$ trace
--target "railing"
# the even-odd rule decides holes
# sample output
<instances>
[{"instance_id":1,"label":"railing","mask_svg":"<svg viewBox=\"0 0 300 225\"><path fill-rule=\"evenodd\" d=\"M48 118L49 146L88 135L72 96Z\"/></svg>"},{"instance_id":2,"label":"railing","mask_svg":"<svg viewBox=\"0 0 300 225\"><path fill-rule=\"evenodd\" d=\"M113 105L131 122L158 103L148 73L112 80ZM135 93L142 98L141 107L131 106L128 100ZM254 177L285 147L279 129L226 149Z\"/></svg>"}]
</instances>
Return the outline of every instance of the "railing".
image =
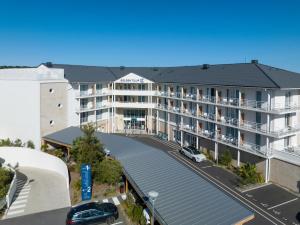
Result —
<instances>
[{"instance_id":1,"label":"railing","mask_svg":"<svg viewBox=\"0 0 300 225\"><path fill-rule=\"evenodd\" d=\"M218 116L218 120L217 118L218 122L219 122L226 125L228 124L230 125L237 126L238 124L238 119L236 118L222 116Z\"/></svg>"},{"instance_id":2,"label":"railing","mask_svg":"<svg viewBox=\"0 0 300 225\"><path fill-rule=\"evenodd\" d=\"M258 123L250 121L247 121L243 120L245 121L241 121L239 125L241 126L239 127L249 130L256 131L260 132L267 133L266 123L265 125L261 123Z\"/></svg>"},{"instance_id":3,"label":"railing","mask_svg":"<svg viewBox=\"0 0 300 225\"><path fill-rule=\"evenodd\" d=\"M81 124L84 123L88 122L88 117L82 117L84 118L80 118L80 122Z\"/></svg>"},{"instance_id":4,"label":"railing","mask_svg":"<svg viewBox=\"0 0 300 225\"><path fill-rule=\"evenodd\" d=\"M240 142L240 146L238 146L242 149L254 152L265 155L267 155L267 151L268 153L266 146L257 145L253 143L247 142Z\"/></svg>"},{"instance_id":5,"label":"railing","mask_svg":"<svg viewBox=\"0 0 300 225\"><path fill-rule=\"evenodd\" d=\"M272 155L276 158L298 165L300 165L300 146L289 146L291 147L286 147L281 150L276 149L272 149Z\"/></svg>"},{"instance_id":6,"label":"railing","mask_svg":"<svg viewBox=\"0 0 300 225\"><path fill-rule=\"evenodd\" d=\"M222 143L228 144L236 146L238 145L238 140L235 138L231 136L227 136L223 134L219 134L217 137L217 140Z\"/></svg>"},{"instance_id":7,"label":"railing","mask_svg":"<svg viewBox=\"0 0 300 225\"><path fill-rule=\"evenodd\" d=\"M197 96L195 93L184 93L182 97L184 98L182 99L185 99L196 100Z\"/></svg>"},{"instance_id":8,"label":"railing","mask_svg":"<svg viewBox=\"0 0 300 225\"><path fill-rule=\"evenodd\" d=\"M291 110L295 110L300 108L299 104L295 103L296 102L292 102L288 104L282 103L271 103L271 110L274 111L278 111Z\"/></svg>"},{"instance_id":9,"label":"railing","mask_svg":"<svg viewBox=\"0 0 300 225\"><path fill-rule=\"evenodd\" d=\"M102 95L111 94L111 90L96 90L95 95Z\"/></svg>"},{"instance_id":10,"label":"railing","mask_svg":"<svg viewBox=\"0 0 300 225\"><path fill-rule=\"evenodd\" d=\"M108 102L104 103L99 103L97 104L96 102L96 106L95 109L104 108L105 107L109 107L110 105L110 103L106 103Z\"/></svg>"},{"instance_id":11,"label":"railing","mask_svg":"<svg viewBox=\"0 0 300 225\"><path fill-rule=\"evenodd\" d=\"M215 121L215 114L206 112L201 112L203 113L199 113L198 116L198 117L209 120L214 121Z\"/></svg>"},{"instance_id":12,"label":"railing","mask_svg":"<svg viewBox=\"0 0 300 225\"><path fill-rule=\"evenodd\" d=\"M7 208L9 208L11 206L15 193L17 189L17 184L16 171L12 168L10 167L6 167L13 171L14 174L13 179L11 183L8 191L6 195L6 200Z\"/></svg>"}]
</instances>

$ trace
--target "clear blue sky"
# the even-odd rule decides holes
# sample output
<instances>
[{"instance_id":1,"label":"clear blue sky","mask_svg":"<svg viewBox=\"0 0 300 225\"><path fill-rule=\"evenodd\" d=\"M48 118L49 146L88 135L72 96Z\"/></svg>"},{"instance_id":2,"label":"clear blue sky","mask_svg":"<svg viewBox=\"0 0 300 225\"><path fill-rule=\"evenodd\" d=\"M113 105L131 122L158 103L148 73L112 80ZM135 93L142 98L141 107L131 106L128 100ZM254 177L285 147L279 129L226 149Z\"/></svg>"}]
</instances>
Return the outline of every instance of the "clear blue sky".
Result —
<instances>
[{"instance_id":1,"label":"clear blue sky","mask_svg":"<svg viewBox=\"0 0 300 225\"><path fill-rule=\"evenodd\" d=\"M124 66L155 66L209 64L242 62L257 58L262 63L300 72L300 0L270 0L232 1L228 0L218 1L175 0L171 1L157 0L121 1L105 0L91 1L87 0L59 1L55 0L47 1L24 1L7 0L1 1L0 26L0 65L37 65L42 62L51 61L57 63L96 65Z\"/></svg>"}]
</instances>

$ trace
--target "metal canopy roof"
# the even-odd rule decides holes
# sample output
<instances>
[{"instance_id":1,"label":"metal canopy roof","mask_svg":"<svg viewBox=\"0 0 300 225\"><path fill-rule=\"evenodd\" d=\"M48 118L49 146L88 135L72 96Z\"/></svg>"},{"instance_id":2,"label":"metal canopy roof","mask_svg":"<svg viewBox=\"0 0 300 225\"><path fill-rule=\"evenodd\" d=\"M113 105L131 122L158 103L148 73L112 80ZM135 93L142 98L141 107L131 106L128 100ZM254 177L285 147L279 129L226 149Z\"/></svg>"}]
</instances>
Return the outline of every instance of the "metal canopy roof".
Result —
<instances>
[{"instance_id":1,"label":"metal canopy roof","mask_svg":"<svg viewBox=\"0 0 300 225\"><path fill-rule=\"evenodd\" d=\"M122 164L125 172L129 179L134 182L142 196L147 196L147 193L152 190L159 192L159 195L155 203L156 214L162 224L175 225L194 225L198 224L205 225L223 225L234 224L247 218L253 216L253 213L247 209L238 202L230 197L213 185L196 174L164 152L135 140L119 135L97 133L97 136L101 141ZM44 137L48 140L52 140L60 143L71 144L73 139L82 134L79 128L75 127L71 127ZM146 205L151 206L150 201Z\"/></svg>"}]
</instances>

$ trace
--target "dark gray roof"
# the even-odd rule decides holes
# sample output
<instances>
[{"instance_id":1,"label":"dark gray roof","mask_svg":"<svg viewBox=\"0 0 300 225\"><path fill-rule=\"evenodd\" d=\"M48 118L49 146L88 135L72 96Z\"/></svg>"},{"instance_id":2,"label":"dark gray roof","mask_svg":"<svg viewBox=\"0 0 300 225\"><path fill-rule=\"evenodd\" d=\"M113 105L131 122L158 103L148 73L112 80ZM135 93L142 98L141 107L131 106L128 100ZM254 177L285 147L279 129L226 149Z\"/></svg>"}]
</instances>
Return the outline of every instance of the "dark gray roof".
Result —
<instances>
[{"instance_id":1,"label":"dark gray roof","mask_svg":"<svg viewBox=\"0 0 300 225\"><path fill-rule=\"evenodd\" d=\"M54 64L51 67L65 69L65 77L71 82L106 82L113 81L130 73L134 73L155 82L164 83L179 83L188 84L209 85L232 86L254 87L271 88L300 88L300 74L288 71L257 63L239 63L237 64L229 64L209 65L208 69L203 69L203 65L193 66L167 67L111 67L89 66Z\"/></svg>"},{"instance_id":2,"label":"dark gray roof","mask_svg":"<svg viewBox=\"0 0 300 225\"><path fill-rule=\"evenodd\" d=\"M60 68L64 69L65 77L67 79L71 82L108 82L113 81L117 79L118 78L112 74L107 68L108 67L92 66L71 65L59 64L53 64L52 67L56 68Z\"/></svg>"},{"instance_id":3,"label":"dark gray roof","mask_svg":"<svg viewBox=\"0 0 300 225\"><path fill-rule=\"evenodd\" d=\"M213 225L223 225L234 224L254 214L238 202L225 194L216 187L193 172L168 155L164 152L124 136L100 133L96 134L101 141L122 164L125 172L138 188L141 195L146 196L151 189L160 193L155 203L156 213L162 224L177 225L196 225L200 224ZM45 137L59 142L71 144L73 139L79 136L81 132L78 127L71 127ZM152 205L148 202L148 207Z\"/></svg>"}]
</instances>

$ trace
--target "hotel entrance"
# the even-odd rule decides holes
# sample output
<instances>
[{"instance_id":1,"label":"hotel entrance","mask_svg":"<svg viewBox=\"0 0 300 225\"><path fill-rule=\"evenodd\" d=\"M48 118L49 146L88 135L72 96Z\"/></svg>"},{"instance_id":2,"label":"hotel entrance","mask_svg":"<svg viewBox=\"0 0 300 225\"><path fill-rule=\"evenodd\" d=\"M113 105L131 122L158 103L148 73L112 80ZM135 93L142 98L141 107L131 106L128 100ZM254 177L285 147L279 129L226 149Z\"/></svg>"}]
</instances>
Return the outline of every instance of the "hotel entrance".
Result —
<instances>
[{"instance_id":1,"label":"hotel entrance","mask_svg":"<svg viewBox=\"0 0 300 225\"><path fill-rule=\"evenodd\" d=\"M125 109L124 112L124 126L125 130L138 130L142 131L146 130L146 114L145 110L139 109Z\"/></svg>"}]
</instances>

